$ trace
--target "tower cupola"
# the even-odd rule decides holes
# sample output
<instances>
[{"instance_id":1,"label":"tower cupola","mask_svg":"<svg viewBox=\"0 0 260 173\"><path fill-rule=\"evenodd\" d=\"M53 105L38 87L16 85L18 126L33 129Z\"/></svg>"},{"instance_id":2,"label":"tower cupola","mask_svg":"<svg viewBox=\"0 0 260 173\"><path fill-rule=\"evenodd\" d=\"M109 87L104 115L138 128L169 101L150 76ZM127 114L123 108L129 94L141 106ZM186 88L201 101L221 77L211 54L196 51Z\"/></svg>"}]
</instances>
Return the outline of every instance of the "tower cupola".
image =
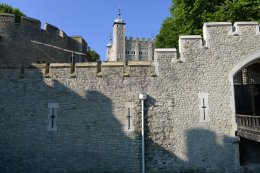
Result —
<instances>
[{"instance_id":1,"label":"tower cupola","mask_svg":"<svg viewBox=\"0 0 260 173\"><path fill-rule=\"evenodd\" d=\"M125 24L125 23L121 16L121 10L119 6L118 11L118 16L116 20L115 18L114 24Z\"/></svg>"}]
</instances>

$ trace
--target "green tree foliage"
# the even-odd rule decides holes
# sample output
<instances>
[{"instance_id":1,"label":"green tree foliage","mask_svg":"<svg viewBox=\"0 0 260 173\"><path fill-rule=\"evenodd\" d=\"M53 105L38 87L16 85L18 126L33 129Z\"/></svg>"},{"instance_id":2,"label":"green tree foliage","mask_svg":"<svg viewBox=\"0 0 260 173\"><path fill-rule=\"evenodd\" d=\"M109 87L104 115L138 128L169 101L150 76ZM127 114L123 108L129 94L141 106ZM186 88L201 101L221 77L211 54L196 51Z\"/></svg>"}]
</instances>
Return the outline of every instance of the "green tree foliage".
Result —
<instances>
[{"instance_id":1,"label":"green tree foliage","mask_svg":"<svg viewBox=\"0 0 260 173\"><path fill-rule=\"evenodd\" d=\"M87 59L91 62L95 62L100 60L100 55L94 50L88 50L87 53Z\"/></svg>"},{"instance_id":2,"label":"green tree foliage","mask_svg":"<svg viewBox=\"0 0 260 173\"><path fill-rule=\"evenodd\" d=\"M15 16L15 22L19 22L18 23L21 21L21 17L26 15L22 13L19 9L11 7L12 6L2 3L0 5L0 13L5 13L14 14Z\"/></svg>"},{"instance_id":3,"label":"green tree foliage","mask_svg":"<svg viewBox=\"0 0 260 173\"><path fill-rule=\"evenodd\" d=\"M162 25L160 32L156 39L155 46L163 48L170 47L178 47L178 39L180 35L198 35L202 34L202 27L205 22L224 22L247 21L256 21L260 22L260 0L172 0L172 4L170 9L171 15L170 17L166 18Z\"/></svg>"}]
</instances>

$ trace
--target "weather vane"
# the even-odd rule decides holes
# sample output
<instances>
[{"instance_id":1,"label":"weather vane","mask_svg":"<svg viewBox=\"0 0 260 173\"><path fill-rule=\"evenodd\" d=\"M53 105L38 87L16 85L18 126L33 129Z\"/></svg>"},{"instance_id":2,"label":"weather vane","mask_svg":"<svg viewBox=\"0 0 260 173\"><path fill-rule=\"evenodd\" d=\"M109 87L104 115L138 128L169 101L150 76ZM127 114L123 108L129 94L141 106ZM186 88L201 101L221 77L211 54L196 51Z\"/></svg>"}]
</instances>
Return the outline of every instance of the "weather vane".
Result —
<instances>
[{"instance_id":1,"label":"weather vane","mask_svg":"<svg viewBox=\"0 0 260 173\"><path fill-rule=\"evenodd\" d=\"M121 19L121 15L120 4L120 0L118 0L118 19Z\"/></svg>"}]
</instances>

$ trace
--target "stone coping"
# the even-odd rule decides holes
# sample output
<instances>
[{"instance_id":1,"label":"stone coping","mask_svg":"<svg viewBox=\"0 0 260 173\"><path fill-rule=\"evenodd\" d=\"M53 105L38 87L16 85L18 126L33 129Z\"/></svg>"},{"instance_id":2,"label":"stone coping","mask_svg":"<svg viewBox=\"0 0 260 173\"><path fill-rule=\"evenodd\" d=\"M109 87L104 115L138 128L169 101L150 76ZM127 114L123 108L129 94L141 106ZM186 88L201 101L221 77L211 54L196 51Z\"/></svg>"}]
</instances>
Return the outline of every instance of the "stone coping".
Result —
<instances>
[{"instance_id":1,"label":"stone coping","mask_svg":"<svg viewBox=\"0 0 260 173\"><path fill-rule=\"evenodd\" d=\"M183 36L179 36L179 39L202 39L202 36L200 35L187 35Z\"/></svg>"},{"instance_id":2,"label":"stone coping","mask_svg":"<svg viewBox=\"0 0 260 173\"><path fill-rule=\"evenodd\" d=\"M176 48L158 48L153 51L157 52L176 52L177 51Z\"/></svg>"},{"instance_id":3,"label":"stone coping","mask_svg":"<svg viewBox=\"0 0 260 173\"><path fill-rule=\"evenodd\" d=\"M8 68L13 69L13 68L17 69L22 67L23 68L47 68L45 67L49 65L45 63L33 63L31 64L26 65L12 64L0 64L0 68L4 69ZM152 66L152 61L129 61L127 66ZM84 68L95 67L99 66L97 62L83 62L81 63L75 63L74 67ZM124 67L124 62L102 62L101 65L103 67ZM70 63L50 63L49 66L51 68L68 68L72 67L72 64Z\"/></svg>"},{"instance_id":4,"label":"stone coping","mask_svg":"<svg viewBox=\"0 0 260 173\"><path fill-rule=\"evenodd\" d=\"M52 68L65 68L63 67L68 68L69 68L73 65L70 63L51 63L49 67Z\"/></svg>"},{"instance_id":5,"label":"stone coping","mask_svg":"<svg viewBox=\"0 0 260 173\"><path fill-rule=\"evenodd\" d=\"M97 62L84 62L80 63L75 63L75 67L83 67L81 68L88 67L97 67Z\"/></svg>"},{"instance_id":6,"label":"stone coping","mask_svg":"<svg viewBox=\"0 0 260 173\"><path fill-rule=\"evenodd\" d=\"M28 66L31 67L40 68L44 68L48 65L46 63L42 63L38 64L39 63L34 63Z\"/></svg>"},{"instance_id":7,"label":"stone coping","mask_svg":"<svg viewBox=\"0 0 260 173\"><path fill-rule=\"evenodd\" d=\"M152 63L149 61L128 61L128 66L152 66Z\"/></svg>"},{"instance_id":8,"label":"stone coping","mask_svg":"<svg viewBox=\"0 0 260 173\"><path fill-rule=\"evenodd\" d=\"M103 67L122 67L125 65L123 64L125 63L116 61L112 61L110 62L102 62L101 65Z\"/></svg>"},{"instance_id":9,"label":"stone coping","mask_svg":"<svg viewBox=\"0 0 260 173\"><path fill-rule=\"evenodd\" d=\"M249 25L250 26L251 25L256 26L254 25L259 25L259 23L254 21L250 21L248 22L236 22L235 21L234 26L245 26Z\"/></svg>"},{"instance_id":10,"label":"stone coping","mask_svg":"<svg viewBox=\"0 0 260 173\"><path fill-rule=\"evenodd\" d=\"M15 17L15 15L14 14L4 13L0 13L0 16L4 16Z\"/></svg>"},{"instance_id":11,"label":"stone coping","mask_svg":"<svg viewBox=\"0 0 260 173\"><path fill-rule=\"evenodd\" d=\"M41 21L37 19L25 16L22 16L21 19L21 21L26 20L32 21L36 22L41 23Z\"/></svg>"},{"instance_id":12,"label":"stone coping","mask_svg":"<svg viewBox=\"0 0 260 173\"><path fill-rule=\"evenodd\" d=\"M48 29L53 29L51 30L59 31L59 28L51 24L47 23L45 23L44 28L44 30L48 31Z\"/></svg>"},{"instance_id":13,"label":"stone coping","mask_svg":"<svg viewBox=\"0 0 260 173\"><path fill-rule=\"evenodd\" d=\"M208 27L212 27L211 26L213 27L218 26L232 26L232 23L230 22L210 22L208 23L204 23L204 26Z\"/></svg>"}]
</instances>

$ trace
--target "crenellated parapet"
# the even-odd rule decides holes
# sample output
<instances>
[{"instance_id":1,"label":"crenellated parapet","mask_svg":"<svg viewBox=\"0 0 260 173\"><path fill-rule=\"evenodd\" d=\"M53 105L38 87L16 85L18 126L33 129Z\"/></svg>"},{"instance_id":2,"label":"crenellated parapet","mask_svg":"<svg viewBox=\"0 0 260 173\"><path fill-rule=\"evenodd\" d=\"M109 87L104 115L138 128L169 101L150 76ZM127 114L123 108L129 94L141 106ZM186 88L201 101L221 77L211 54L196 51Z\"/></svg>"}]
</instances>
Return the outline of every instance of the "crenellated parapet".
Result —
<instances>
[{"instance_id":1,"label":"crenellated parapet","mask_svg":"<svg viewBox=\"0 0 260 173\"><path fill-rule=\"evenodd\" d=\"M126 37L126 49L132 48L136 46L140 47L142 49L146 49L150 46L153 46L154 42L154 40L149 38L142 38Z\"/></svg>"},{"instance_id":2,"label":"crenellated parapet","mask_svg":"<svg viewBox=\"0 0 260 173\"><path fill-rule=\"evenodd\" d=\"M128 37L124 38L126 39L126 41L138 42L136 41L141 42L151 42L149 41L153 42L153 39L149 38L145 38L133 37Z\"/></svg>"},{"instance_id":3,"label":"crenellated parapet","mask_svg":"<svg viewBox=\"0 0 260 173\"><path fill-rule=\"evenodd\" d=\"M12 24L15 23L15 15L14 14L0 13L0 21L2 25L3 23L3 26L7 26Z\"/></svg>"},{"instance_id":4,"label":"crenellated parapet","mask_svg":"<svg viewBox=\"0 0 260 173\"><path fill-rule=\"evenodd\" d=\"M59 31L58 27L52 25L47 23L45 23L44 28L45 31L51 33L58 34L59 32Z\"/></svg>"},{"instance_id":5,"label":"crenellated parapet","mask_svg":"<svg viewBox=\"0 0 260 173\"><path fill-rule=\"evenodd\" d=\"M0 13L0 21L2 25L0 26L1 28L6 27L10 28L15 27L17 27L12 29L15 29L19 28L34 29L38 29L38 30L47 32L53 34L59 34L60 31L59 28L53 25L47 23L45 24L43 29L41 29L41 21L36 19L24 16L21 17L21 21L20 23L16 23L15 20L15 16L12 14ZM12 30L8 31L5 32L12 32Z\"/></svg>"},{"instance_id":6,"label":"crenellated parapet","mask_svg":"<svg viewBox=\"0 0 260 173\"><path fill-rule=\"evenodd\" d=\"M94 79L112 77L136 77L144 75L147 77L156 77L155 70L153 63L148 61L133 61L126 64L122 62L104 62L100 63L94 62L74 63L76 64L68 63L61 63L39 64L22 65L4 64L0 64L0 79L11 78L90 78ZM140 73L140 71L145 71L147 74Z\"/></svg>"},{"instance_id":7,"label":"crenellated parapet","mask_svg":"<svg viewBox=\"0 0 260 173\"><path fill-rule=\"evenodd\" d=\"M259 28L259 24L256 22L235 22L233 26L232 23L228 22L214 22L210 23L205 23L203 27L203 37L199 35L179 36L179 48L180 58L185 61L185 53L193 51L205 50L208 49L208 50L215 49L220 49L225 45L227 46L226 47L234 45L238 43L239 39L243 39L245 43L249 42L253 40L259 38L260 34Z\"/></svg>"},{"instance_id":8,"label":"crenellated parapet","mask_svg":"<svg viewBox=\"0 0 260 173\"><path fill-rule=\"evenodd\" d=\"M253 36L254 35L260 35L260 27L258 22L236 22L237 23L234 23L233 30L233 32L234 30L233 35L241 35L248 34Z\"/></svg>"},{"instance_id":9,"label":"crenellated parapet","mask_svg":"<svg viewBox=\"0 0 260 173\"><path fill-rule=\"evenodd\" d=\"M36 19L24 16L22 16L21 19L21 25L24 27L29 27L39 29L41 29L41 21Z\"/></svg>"},{"instance_id":10,"label":"crenellated parapet","mask_svg":"<svg viewBox=\"0 0 260 173\"><path fill-rule=\"evenodd\" d=\"M27 64L39 62L70 62L71 55L67 53L60 50L56 50L52 48L34 44L30 41L36 41L42 43L51 45L78 52L86 53L87 49L87 43L81 36L77 36L69 37L66 33L55 26L47 23L41 29L41 23L39 20L27 17L22 17L20 23L15 23L15 16L11 14L0 13L0 34L1 38L0 45L0 63L10 64ZM81 61L83 57L73 57L77 60L74 61Z\"/></svg>"}]
</instances>

